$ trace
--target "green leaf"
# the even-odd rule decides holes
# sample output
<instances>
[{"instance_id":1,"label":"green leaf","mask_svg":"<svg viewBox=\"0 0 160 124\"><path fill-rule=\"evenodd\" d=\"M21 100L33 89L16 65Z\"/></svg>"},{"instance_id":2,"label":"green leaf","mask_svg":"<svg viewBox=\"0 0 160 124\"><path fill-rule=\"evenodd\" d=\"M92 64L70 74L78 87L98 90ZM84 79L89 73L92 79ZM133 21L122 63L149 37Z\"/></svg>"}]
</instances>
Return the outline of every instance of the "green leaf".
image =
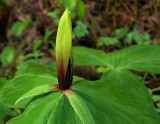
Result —
<instances>
[{"instance_id":1,"label":"green leaf","mask_svg":"<svg viewBox=\"0 0 160 124\"><path fill-rule=\"evenodd\" d=\"M115 70L136 70L145 72L156 73L160 73L160 46L148 45L134 45L136 46L132 46L117 52L109 53L107 54L102 51L100 51L88 48L82 47L76 47L73 49L73 53L74 63L78 65L89 65L104 66L108 66L110 69Z\"/></svg>"},{"instance_id":2,"label":"green leaf","mask_svg":"<svg viewBox=\"0 0 160 124\"><path fill-rule=\"evenodd\" d=\"M73 58L74 64L79 65L85 65L100 66L104 66L108 65L106 64L106 60L104 58L106 57L106 53L103 52L103 51L91 49L86 47L74 47L73 50Z\"/></svg>"},{"instance_id":3,"label":"green leaf","mask_svg":"<svg viewBox=\"0 0 160 124\"><path fill-rule=\"evenodd\" d=\"M84 0L78 0L78 8L77 13L81 21L84 17L85 11L85 5L83 1Z\"/></svg>"},{"instance_id":4,"label":"green leaf","mask_svg":"<svg viewBox=\"0 0 160 124\"><path fill-rule=\"evenodd\" d=\"M8 46L4 48L2 52L1 57L2 66L5 67L9 66L13 61L15 56L15 48L10 46Z\"/></svg>"},{"instance_id":5,"label":"green leaf","mask_svg":"<svg viewBox=\"0 0 160 124\"><path fill-rule=\"evenodd\" d=\"M0 90L8 81L4 78L0 77Z\"/></svg>"},{"instance_id":6,"label":"green leaf","mask_svg":"<svg viewBox=\"0 0 160 124\"><path fill-rule=\"evenodd\" d=\"M152 101L149 92L139 80L139 77L133 74L129 71L124 70L122 71L116 71L110 70L104 73L103 74L101 78L101 80L112 83L116 85L114 82L118 82L118 86L119 84L122 88L123 86L123 89L130 90L131 93L136 95L138 96L135 96L140 98L138 99L145 99L147 103L153 104L152 103ZM135 93L135 89L138 92L137 94ZM140 95L138 95L139 92L139 94L142 94Z\"/></svg>"},{"instance_id":7,"label":"green leaf","mask_svg":"<svg viewBox=\"0 0 160 124\"><path fill-rule=\"evenodd\" d=\"M11 108L7 107L1 103L0 104L0 124L4 124L4 123L3 119L6 118L4 117L10 113L10 109Z\"/></svg>"},{"instance_id":8,"label":"green leaf","mask_svg":"<svg viewBox=\"0 0 160 124\"><path fill-rule=\"evenodd\" d=\"M0 124L4 124L4 120L2 120L6 117L5 116L9 114L10 110L10 108L1 103L0 104ZM1 89L7 82L8 81L4 78L0 78L0 91Z\"/></svg>"},{"instance_id":9,"label":"green leaf","mask_svg":"<svg viewBox=\"0 0 160 124\"><path fill-rule=\"evenodd\" d=\"M68 7L70 11L73 11L76 4L77 0L66 0L65 7L67 8Z\"/></svg>"},{"instance_id":10,"label":"green leaf","mask_svg":"<svg viewBox=\"0 0 160 124\"><path fill-rule=\"evenodd\" d=\"M85 103L84 103L82 98L81 98L77 95L75 94L70 90L66 91L65 92L65 93L71 105L76 113L79 117L83 124L87 124L92 123L90 124L95 124L94 120L88 108Z\"/></svg>"},{"instance_id":11,"label":"green leaf","mask_svg":"<svg viewBox=\"0 0 160 124\"><path fill-rule=\"evenodd\" d=\"M109 124L134 124L132 123L141 124L159 124L160 118L154 107L148 91L138 79L137 77L127 71L115 72L117 71L111 71L106 74L108 80L95 81L93 82L85 80L81 80L76 82L72 85L71 89L63 91L54 92L44 95L37 97L31 101L23 113L15 118L11 119L7 124L17 124L26 122L30 124L47 124L45 123L51 124L55 123L62 124L64 123L69 124L89 124L87 123L96 124L100 124L104 123ZM23 80L20 81L23 82Z\"/></svg>"},{"instance_id":12,"label":"green leaf","mask_svg":"<svg viewBox=\"0 0 160 124\"><path fill-rule=\"evenodd\" d=\"M36 64L31 62L27 62L20 66L19 69L16 74L14 78L7 83L8 84L4 86L0 92L0 102L2 102L6 105L13 108L16 101L23 95L31 90L32 90L37 87L43 86L44 85L57 84L57 80L55 74L49 70L45 67L41 65ZM30 97L28 100L27 98L25 102L22 102L26 104L20 104L22 105L18 107L24 108L28 103L31 99Z\"/></svg>"},{"instance_id":13,"label":"green leaf","mask_svg":"<svg viewBox=\"0 0 160 124\"><path fill-rule=\"evenodd\" d=\"M100 123L123 124L134 124L132 123L140 124L144 123L149 124L158 124L160 119L159 115L156 112L149 94L145 87L143 86L141 82L140 83L137 77L136 77L132 74L125 71L119 72L115 72L111 71L110 74L107 75L106 79L109 79L103 82L99 81L92 82L86 81L82 81L73 86L72 88L85 102L85 103L89 109L94 119L96 124Z\"/></svg>"},{"instance_id":14,"label":"green leaf","mask_svg":"<svg viewBox=\"0 0 160 124\"><path fill-rule=\"evenodd\" d=\"M32 124L38 123L36 124L47 124L45 123L51 124L56 123L61 124L66 123L70 124L74 124L78 123L79 124L81 122L80 120L69 103L69 102L65 96L62 92L56 92L54 93L46 95L48 96L42 97L41 97L35 100L28 106L23 114L13 119L6 124L15 124L24 122L28 121L26 122Z\"/></svg>"},{"instance_id":15,"label":"green leaf","mask_svg":"<svg viewBox=\"0 0 160 124\"><path fill-rule=\"evenodd\" d=\"M47 124L57 123L61 124L65 123L70 124L85 124L92 123L99 124L103 123L124 124L133 124L133 117L134 119L134 123L139 124L145 123L146 124L159 124L160 118L155 109L152 102L150 95L148 91L135 75L128 71L111 70L104 74L104 76L101 80L93 82L81 79L76 79L74 83L69 90L60 91L54 92L50 92L50 88L47 86L57 83L53 73L43 66L28 62L19 67L19 69L15 76L13 80L12 80L4 86L0 92L0 100L5 104L9 105L13 107L17 100L22 100L27 99L19 108L23 107L27 109L20 115L15 118L11 119L7 124L17 124L26 122L32 124L36 123L41 124ZM41 93L45 93L46 89L48 93L41 95Z\"/></svg>"},{"instance_id":16,"label":"green leaf","mask_svg":"<svg viewBox=\"0 0 160 124\"><path fill-rule=\"evenodd\" d=\"M22 123L26 122L30 124L45 124L52 118L52 114L59 115L60 111L57 111L58 108L61 107L61 104L59 104L62 100L63 102L63 97L61 93L53 93L55 94L50 94L45 97L44 97L37 99L30 104L27 108L23 114L13 119L6 124L18 124L24 122ZM61 119L60 116L57 116L56 116L55 120ZM64 116L62 115L61 115L62 118ZM53 123L56 121L51 122ZM50 124L52 123L47 123ZM57 122L58 124L58 121Z\"/></svg>"},{"instance_id":17,"label":"green leaf","mask_svg":"<svg viewBox=\"0 0 160 124\"><path fill-rule=\"evenodd\" d=\"M136 70L145 72L156 73L160 73L160 56L159 51L160 53L160 48L159 46L147 45L136 45L125 49L120 52L111 53L107 58L106 56L106 62L108 59L108 63L112 64L113 65L112 68L120 70Z\"/></svg>"},{"instance_id":18,"label":"green leaf","mask_svg":"<svg viewBox=\"0 0 160 124\"><path fill-rule=\"evenodd\" d=\"M23 102L24 99L28 98L32 98L36 96L51 92L55 91L54 90L54 86L50 84L49 85L45 85L39 86L29 91L20 97L15 103L14 107L17 108L19 103L22 102Z\"/></svg>"}]
</instances>

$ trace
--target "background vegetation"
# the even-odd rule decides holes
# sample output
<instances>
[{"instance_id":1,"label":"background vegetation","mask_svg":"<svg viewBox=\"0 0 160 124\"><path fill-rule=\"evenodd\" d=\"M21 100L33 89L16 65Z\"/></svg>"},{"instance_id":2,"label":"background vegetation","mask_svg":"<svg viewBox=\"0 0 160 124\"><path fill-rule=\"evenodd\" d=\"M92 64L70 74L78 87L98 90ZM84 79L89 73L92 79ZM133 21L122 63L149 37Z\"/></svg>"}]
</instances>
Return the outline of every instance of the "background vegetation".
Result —
<instances>
[{"instance_id":1,"label":"background vegetation","mask_svg":"<svg viewBox=\"0 0 160 124\"><path fill-rule=\"evenodd\" d=\"M99 50L102 50L106 52L117 51L128 46L136 45L149 44L160 45L160 1L158 0L35 0L0 0L0 88L9 80L13 78L15 72L21 64L27 61L35 61L39 63L46 64L50 69L55 70L55 44L57 29L60 17L67 6L70 8L73 28L73 46L83 46ZM142 77L146 86L151 92L153 101L158 112L160 113L160 76L158 75L138 72L134 72ZM74 66L74 74L85 78L91 80L99 79L105 68L101 66L84 66ZM0 116L4 121L8 120L16 115L16 113L0 104ZM1 113L5 109L6 113Z\"/></svg>"}]
</instances>

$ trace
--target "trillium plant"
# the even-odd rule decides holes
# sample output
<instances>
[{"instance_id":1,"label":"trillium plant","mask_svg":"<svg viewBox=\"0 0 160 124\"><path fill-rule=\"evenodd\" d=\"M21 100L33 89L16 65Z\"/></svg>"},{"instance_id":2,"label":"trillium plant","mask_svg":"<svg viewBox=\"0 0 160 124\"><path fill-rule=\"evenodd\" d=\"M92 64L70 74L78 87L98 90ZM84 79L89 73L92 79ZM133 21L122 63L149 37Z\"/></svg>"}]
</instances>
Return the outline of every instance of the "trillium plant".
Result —
<instances>
[{"instance_id":1,"label":"trillium plant","mask_svg":"<svg viewBox=\"0 0 160 124\"><path fill-rule=\"evenodd\" d=\"M102 66L106 68L100 80L90 81L84 79L73 75L72 70L72 27L70 17L70 13L68 9L66 9L60 20L56 41L56 55L57 73L50 70L45 66L30 62L26 62L19 67L13 79L8 82L0 91L0 102L9 107L14 109L20 114L8 121L7 124L160 124L160 117L154 107L149 93L147 89L143 84L138 76L132 73L133 70L160 74L160 46L151 46L147 45L130 47L118 52L107 54L103 52L83 47L77 47L73 48L73 59L75 64L80 65Z\"/></svg>"}]
</instances>

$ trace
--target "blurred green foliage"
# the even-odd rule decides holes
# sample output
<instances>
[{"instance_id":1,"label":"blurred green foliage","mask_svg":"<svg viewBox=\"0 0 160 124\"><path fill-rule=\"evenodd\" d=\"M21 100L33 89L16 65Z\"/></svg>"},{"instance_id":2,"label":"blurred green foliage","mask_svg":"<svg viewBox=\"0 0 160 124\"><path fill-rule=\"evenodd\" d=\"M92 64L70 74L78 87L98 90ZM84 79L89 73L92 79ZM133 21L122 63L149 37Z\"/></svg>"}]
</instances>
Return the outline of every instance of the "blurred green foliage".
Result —
<instances>
[{"instance_id":1,"label":"blurred green foliage","mask_svg":"<svg viewBox=\"0 0 160 124\"><path fill-rule=\"evenodd\" d=\"M12 0L2 0L2 1L5 5L9 5L11 1Z\"/></svg>"},{"instance_id":2,"label":"blurred green foliage","mask_svg":"<svg viewBox=\"0 0 160 124\"><path fill-rule=\"evenodd\" d=\"M119 40L117 38L113 37L114 38L110 37L100 37L98 40L98 46L105 46L103 45L107 46L112 45L116 45L120 44Z\"/></svg>"},{"instance_id":3,"label":"blurred green foliage","mask_svg":"<svg viewBox=\"0 0 160 124\"><path fill-rule=\"evenodd\" d=\"M142 34L137 31L138 30L134 30L128 33L126 38L125 41L129 43L133 42L134 41L138 44L150 44L151 40L151 38L149 34L147 33Z\"/></svg>"},{"instance_id":4,"label":"blurred green foliage","mask_svg":"<svg viewBox=\"0 0 160 124\"><path fill-rule=\"evenodd\" d=\"M16 52L14 47L10 46L6 46L3 50L1 56L1 58L2 66L5 67L9 66L13 61L15 56L15 52Z\"/></svg>"},{"instance_id":5,"label":"blurred green foliage","mask_svg":"<svg viewBox=\"0 0 160 124\"><path fill-rule=\"evenodd\" d=\"M13 24L11 28L11 34L18 37L21 36L25 29L29 26L30 22L30 19L28 18L26 19L25 19L22 21L18 21Z\"/></svg>"},{"instance_id":6,"label":"blurred green foliage","mask_svg":"<svg viewBox=\"0 0 160 124\"><path fill-rule=\"evenodd\" d=\"M88 33L89 35L89 32L86 25L81 21L77 21L76 24L76 26L73 30L73 39L80 38L86 36Z\"/></svg>"},{"instance_id":7,"label":"blurred green foliage","mask_svg":"<svg viewBox=\"0 0 160 124\"><path fill-rule=\"evenodd\" d=\"M98 40L98 46L103 46L103 45L105 46L114 45L121 46L119 45L123 46L122 45L121 43L129 44L130 45L134 43L139 44L137 45L146 44L151 44L151 38L150 34L146 33L141 34L143 33L141 33L137 30L129 30L129 28L127 27L123 27L125 28L119 28L115 29L115 30L109 38L109 36L105 37L100 37ZM124 42L121 42L122 40Z\"/></svg>"}]
</instances>

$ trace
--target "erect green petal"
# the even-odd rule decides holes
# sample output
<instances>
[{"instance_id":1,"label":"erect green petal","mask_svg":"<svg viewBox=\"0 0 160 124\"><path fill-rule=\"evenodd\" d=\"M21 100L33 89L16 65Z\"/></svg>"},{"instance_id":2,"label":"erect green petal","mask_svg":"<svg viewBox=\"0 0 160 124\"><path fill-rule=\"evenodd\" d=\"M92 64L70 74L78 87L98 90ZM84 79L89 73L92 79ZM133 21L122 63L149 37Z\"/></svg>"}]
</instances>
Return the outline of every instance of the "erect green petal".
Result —
<instances>
[{"instance_id":1,"label":"erect green petal","mask_svg":"<svg viewBox=\"0 0 160 124\"><path fill-rule=\"evenodd\" d=\"M59 85L61 89L65 89L64 88L65 83L68 83L66 79L66 78L69 79L65 76L71 74L67 74L68 65L70 65L69 62L70 60L71 62L71 56L72 40L72 26L70 17L70 13L68 9L66 9L60 20L57 34L56 43L56 57L57 69Z\"/></svg>"}]
</instances>

